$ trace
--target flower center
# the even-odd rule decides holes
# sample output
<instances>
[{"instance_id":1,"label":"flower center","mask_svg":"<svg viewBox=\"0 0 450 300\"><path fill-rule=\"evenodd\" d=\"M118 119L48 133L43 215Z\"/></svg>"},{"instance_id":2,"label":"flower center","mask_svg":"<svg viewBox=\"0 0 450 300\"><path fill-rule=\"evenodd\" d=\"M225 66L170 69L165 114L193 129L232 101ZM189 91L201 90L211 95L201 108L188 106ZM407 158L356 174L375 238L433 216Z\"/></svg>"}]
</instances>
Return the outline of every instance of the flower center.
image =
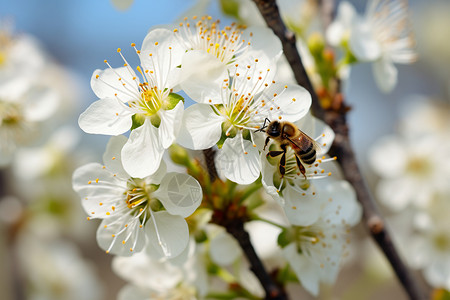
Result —
<instances>
[{"instance_id":1,"label":"flower center","mask_svg":"<svg viewBox=\"0 0 450 300\"><path fill-rule=\"evenodd\" d=\"M131 178L128 182L128 189L125 193L126 197L125 201L129 209L135 209L137 208L142 211L149 203L152 207L156 204L153 202L159 202L158 200L152 199L151 194L157 190L158 186L146 183L144 179Z\"/></svg>"},{"instance_id":2,"label":"flower center","mask_svg":"<svg viewBox=\"0 0 450 300\"><path fill-rule=\"evenodd\" d=\"M251 43L242 39L242 30L246 28L242 26L234 23L221 29L219 26L220 20L214 21L210 21L213 19L209 16L202 16L199 21L195 15L193 18L195 28L193 31L187 18L184 19L184 24L183 22L179 24L179 29L174 30L175 33L181 31L190 43L188 44L180 39L187 48L193 50L204 50L226 64L233 63L236 59L236 57L246 52Z\"/></svg>"},{"instance_id":3,"label":"flower center","mask_svg":"<svg viewBox=\"0 0 450 300\"><path fill-rule=\"evenodd\" d=\"M438 234L436 234L433 238L433 242L436 248L444 252L446 252L450 251L450 236L447 234L443 232L442 232Z\"/></svg>"},{"instance_id":4,"label":"flower center","mask_svg":"<svg viewBox=\"0 0 450 300\"><path fill-rule=\"evenodd\" d=\"M425 158L423 157L413 157L408 161L406 169L406 171L418 176L425 176L426 178L427 174L429 174L432 169L430 162Z\"/></svg>"},{"instance_id":5,"label":"flower center","mask_svg":"<svg viewBox=\"0 0 450 300\"><path fill-rule=\"evenodd\" d=\"M164 98L165 98L165 94L156 87L150 88L147 82L139 84L140 92L140 98L133 100L128 101L128 106L136 110L136 113L142 114L146 116L150 116L154 115L159 111L162 106Z\"/></svg>"}]
</instances>

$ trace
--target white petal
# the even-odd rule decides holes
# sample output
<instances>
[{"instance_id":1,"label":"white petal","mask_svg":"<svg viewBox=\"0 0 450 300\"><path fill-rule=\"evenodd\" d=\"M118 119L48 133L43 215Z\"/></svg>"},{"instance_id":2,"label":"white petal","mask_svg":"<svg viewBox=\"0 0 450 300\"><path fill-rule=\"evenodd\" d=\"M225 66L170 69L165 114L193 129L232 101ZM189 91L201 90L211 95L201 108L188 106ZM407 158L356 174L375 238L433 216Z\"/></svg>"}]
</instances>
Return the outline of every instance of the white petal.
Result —
<instances>
[{"instance_id":1,"label":"white petal","mask_svg":"<svg viewBox=\"0 0 450 300\"><path fill-rule=\"evenodd\" d=\"M151 300L151 299L149 295L151 295L156 292L149 289L128 284L127 284L120 290L117 296L117 300Z\"/></svg>"},{"instance_id":2,"label":"white petal","mask_svg":"<svg viewBox=\"0 0 450 300\"><path fill-rule=\"evenodd\" d=\"M124 135L115 136L111 137L107 145L105 153L103 155L103 161L105 165L112 173L117 174L123 178L128 178L129 176L123 168L122 164L121 151L123 147L126 143L128 139Z\"/></svg>"},{"instance_id":3,"label":"white petal","mask_svg":"<svg viewBox=\"0 0 450 300\"><path fill-rule=\"evenodd\" d=\"M217 104L221 103L221 87L224 79L228 79L228 72L225 64L214 56L207 53L208 52L197 50L192 50L184 54L182 64L182 81L181 86L188 96L197 102L207 104Z\"/></svg>"},{"instance_id":4,"label":"white petal","mask_svg":"<svg viewBox=\"0 0 450 300\"><path fill-rule=\"evenodd\" d=\"M216 160L217 166L223 173L226 178L234 182L242 184L249 184L255 181L259 177L261 168L259 158L259 153L256 147L248 140L243 140L244 150L241 144L242 136L238 135L234 138L230 138L225 141L221 150L219 150Z\"/></svg>"},{"instance_id":5,"label":"white petal","mask_svg":"<svg viewBox=\"0 0 450 300\"><path fill-rule=\"evenodd\" d=\"M185 53L185 48L180 43L172 31L165 28L157 28L150 31L144 39L141 49L141 63L145 70L152 70L156 76L157 80L157 85L160 89L167 88L172 88L180 82L180 71L178 67L182 64L182 59Z\"/></svg>"},{"instance_id":6,"label":"white petal","mask_svg":"<svg viewBox=\"0 0 450 300\"><path fill-rule=\"evenodd\" d=\"M140 222L130 215L124 214L119 214L111 218L104 219L97 230L97 242L101 248L111 254L123 256L131 256L133 253L142 251L145 245L145 236L144 229L140 227Z\"/></svg>"},{"instance_id":7,"label":"white petal","mask_svg":"<svg viewBox=\"0 0 450 300\"><path fill-rule=\"evenodd\" d=\"M182 123L182 119L184 108L183 102L179 100L179 103L173 109L169 110L160 110L158 113L161 119L160 125L158 129L159 134L162 144L163 148L168 148L174 141L180 129Z\"/></svg>"},{"instance_id":8,"label":"white petal","mask_svg":"<svg viewBox=\"0 0 450 300\"><path fill-rule=\"evenodd\" d=\"M162 291L170 289L176 286L182 279L182 270L173 266L166 261L160 261L151 259L144 250L143 252L137 253L130 257L123 257L117 256L113 258L112 264L112 268L115 273L125 280L139 286L153 288L151 289ZM154 271L158 269L158 273Z\"/></svg>"},{"instance_id":9,"label":"white petal","mask_svg":"<svg viewBox=\"0 0 450 300\"><path fill-rule=\"evenodd\" d=\"M103 70L95 70L91 78L91 87L95 94L100 98L117 98L124 102L140 97L138 90L137 82L133 78L137 76L130 67L122 67L118 68L110 68Z\"/></svg>"},{"instance_id":10,"label":"white petal","mask_svg":"<svg viewBox=\"0 0 450 300\"><path fill-rule=\"evenodd\" d=\"M392 210L399 212L404 209L415 199L417 188L414 181L409 178L402 177L395 179L381 180L378 184L376 191L379 198L381 202Z\"/></svg>"},{"instance_id":11,"label":"white petal","mask_svg":"<svg viewBox=\"0 0 450 300\"><path fill-rule=\"evenodd\" d=\"M384 178L395 178L399 176L404 173L407 163L408 156L406 147L399 138L398 136L390 135L391 136L386 136L376 141L373 146L370 150L368 154L369 162L374 171L380 176ZM385 154L389 153L389 155Z\"/></svg>"},{"instance_id":12,"label":"white petal","mask_svg":"<svg viewBox=\"0 0 450 300\"><path fill-rule=\"evenodd\" d=\"M161 201L163 205L170 214L182 216L184 218L190 216L198 207L201 203L202 199L202 189L199 183L191 176L187 174L175 173L168 173L162 180L161 184L157 191L154 193L154 197Z\"/></svg>"},{"instance_id":13,"label":"white petal","mask_svg":"<svg viewBox=\"0 0 450 300\"><path fill-rule=\"evenodd\" d=\"M288 185L283 191L283 197L286 202L284 206L285 213L289 220L292 225L303 226L307 226L312 224L317 221L320 216L321 212L321 205L318 195L312 195L310 190L304 193L299 191Z\"/></svg>"},{"instance_id":14,"label":"white petal","mask_svg":"<svg viewBox=\"0 0 450 300\"><path fill-rule=\"evenodd\" d=\"M132 121L131 117L133 113L127 110L123 105L119 103L117 99L111 98L104 98L106 99L101 99L91 104L80 116L78 122L81 129L87 133L111 135L116 135L121 134L131 129Z\"/></svg>"},{"instance_id":15,"label":"white petal","mask_svg":"<svg viewBox=\"0 0 450 300\"><path fill-rule=\"evenodd\" d=\"M25 94L24 115L27 120L32 121L41 121L46 119L50 117L55 112L58 107L60 99L54 90L43 88L33 88Z\"/></svg>"},{"instance_id":16,"label":"white petal","mask_svg":"<svg viewBox=\"0 0 450 300\"><path fill-rule=\"evenodd\" d=\"M143 178L156 172L160 164L164 151L158 133L158 129L153 126L149 118L147 118L142 126L138 127L132 131L127 142L122 149L122 163L125 171L133 177Z\"/></svg>"},{"instance_id":17,"label":"white petal","mask_svg":"<svg viewBox=\"0 0 450 300\"><path fill-rule=\"evenodd\" d=\"M124 192L127 188L126 184L126 180L118 178L118 177L98 163L91 163L75 169L72 180L73 188L81 198L81 203L85 211L93 218L106 218L113 214L112 206L125 205L125 199Z\"/></svg>"},{"instance_id":18,"label":"white petal","mask_svg":"<svg viewBox=\"0 0 450 300\"><path fill-rule=\"evenodd\" d=\"M286 89L284 84L280 84L276 83L271 85L262 95L263 99L270 99L274 98L274 104L269 104L274 107L273 112L270 117L272 121L278 118L278 116L282 116L281 120L294 122L306 115L310 108L311 104L311 96L307 90L297 84L290 85ZM272 95L277 94L275 98Z\"/></svg>"},{"instance_id":19,"label":"white petal","mask_svg":"<svg viewBox=\"0 0 450 300\"><path fill-rule=\"evenodd\" d=\"M324 219L328 220L333 224L340 224L344 223L352 226L357 224L360 220L362 216L362 208L356 198L356 194L352 186L345 180L335 181L331 183L317 184L318 196L325 201L326 205L322 212Z\"/></svg>"},{"instance_id":20,"label":"white petal","mask_svg":"<svg viewBox=\"0 0 450 300\"><path fill-rule=\"evenodd\" d=\"M237 241L229 234L225 231L220 231L215 237L211 238L210 243L210 251L211 259L217 264L221 266L229 266L242 255L241 249Z\"/></svg>"},{"instance_id":21,"label":"white petal","mask_svg":"<svg viewBox=\"0 0 450 300\"><path fill-rule=\"evenodd\" d=\"M356 16L356 12L352 4L346 1L342 1L339 5L336 19L330 25L327 30L326 35L328 42L333 46L339 46L342 41L345 37L346 34L350 32L351 28L351 24Z\"/></svg>"},{"instance_id":22,"label":"white petal","mask_svg":"<svg viewBox=\"0 0 450 300\"><path fill-rule=\"evenodd\" d=\"M268 161L265 154L261 153L260 159L262 166L261 170L262 176L262 184L266 192L282 206L286 205L285 204L285 200L280 196L278 192L277 193L278 188L274 186L273 179L273 175L276 171L276 170L275 166L272 166Z\"/></svg>"},{"instance_id":23,"label":"white petal","mask_svg":"<svg viewBox=\"0 0 450 300\"><path fill-rule=\"evenodd\" d=\"M378 87L382 92L387 93L391 92L397 84L398 70L390 60L386 58L383 58L373 63L373 71L376 83Z\"/></svg>"},{"instance_id":24,"label":"white petal","mask_svg":"<svg viewBox=\"0 0 450 300\"><path fill-rule=\"evenodd\" d=\"M375 38L373 34L371 24L367 22L355 22L352 31L350 38L350 47L353 53L358 60L363 61L373 61L379 58L381 54L381 47L379 43Z\"/></svg>"},{"instance_id":25,"label":"white petal","mask_svg":"<svg viewBox=\"0 0 450 300\"><path fill-rule=\"evenodd\" d=\"M216 144L220 139L222 130L221 125L224 120L224 118L215 114L209 105L201 104L194 104L186 109L183 115L183 119L181 128L177 138L177 143L186 148L197 150L210 148Z\"/></svg>"},{"instance_id":26,"label":"white petal","mask_svg":"<svg viewBox=\"0 0 450 300\"><path fill-rule=\"evenodd\" d=\"M294 272L304 288L313 295L317 296L319 292L319 274L320 266L315 264L304 255L298 254L296 245L292 243L285 247L282 251Z\"/></svg>"},{"instance_id":27,"label":"white petal","mask_svg":"<svg viewBox=\"0 0 450 300\"><path fill-rule=\"evenodd\" d=\"M250 41L251 47L247 54L247 55L258 59L258 64L263 63L261 60L265 57L269 58L276 61L280 57L282 53L282 47L281 42L278 37L274 34L273 30L267 27L263 26L252 26L245 29L241 37L246 41Z\"/></svg>"},{"instance_id":28,"label":"white petal","mask_svg":"<svg viewBox=\"0 0 450 300\"><path fill-rule=\"evenodd\" d=\"M145 230L150 247L147 251L156 251L160 256L169 258L179 256L187 246L189 239L189 233L188 226L184 218L180 216L175 216L163 211L153 213L154 219L155 220L149 219L145 226ZM155 228L153 221L157 222Z\"/></svg>"}]
</instances>

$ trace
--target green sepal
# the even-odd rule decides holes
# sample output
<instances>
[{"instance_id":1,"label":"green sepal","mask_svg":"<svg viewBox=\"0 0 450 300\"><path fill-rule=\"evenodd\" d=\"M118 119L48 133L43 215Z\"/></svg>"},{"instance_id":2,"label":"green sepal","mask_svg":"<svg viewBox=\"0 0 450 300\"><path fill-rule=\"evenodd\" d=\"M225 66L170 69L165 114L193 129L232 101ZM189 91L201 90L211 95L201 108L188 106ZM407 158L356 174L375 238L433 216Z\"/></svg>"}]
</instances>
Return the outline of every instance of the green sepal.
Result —
<instances>
[{"instance_id":1,"label":"green sepal","mask_svg":"<svg viewBox=\"0 0 450 300\"><path fill-rule=\"evenodd\" d=\"M131 130L133 130L143 125L145 121L145 115L143 114L134 114L132 117L132 123Z\"/></svg>"},{"instance_id":2,"label":"green sepal","mask_svg":"<svg viewBox=\"0 0 450 300\"><path fill-rule=\"evenodd\" d=\"M291 229L290 228L286 228L280 233L277 239L277 242L280 247L283 248L290 244L293 240L293 234Z\"/></svg>"},{"instance_id":3,"label":"green sepal","mask_svg":"<svg viewBox=\"0 0 450 300\"><path fill-rule=\"evenodd\" d=\"M176 106L181 100L184 104L184 98L181 96L175 93L170 93L168 96L166 102L165 100L162 108L165 110L171 110L176 107Z\"/></svg>"},{"instance_id":4,"label":"green sepal","mask_svg":"<svg viewBox=\"0 0 450 300\"><path fill-rule=\"evenodd\" d=\"M161 121L161 119L158 114L155 114L151 116L150 117L151 124L157 128L159 128Z\"/></svg>"},{"instance_id":5,"label":"green sepal","mask_svg":"<svg viewBox=\"0 0 450 300\"><path fill-rule=\"evenodd\" d=\"M239 14L239 2L235 0L220 0L221 9L225 15L233 17L238 20L240 19Z\"/></svg>"}]
</instances>

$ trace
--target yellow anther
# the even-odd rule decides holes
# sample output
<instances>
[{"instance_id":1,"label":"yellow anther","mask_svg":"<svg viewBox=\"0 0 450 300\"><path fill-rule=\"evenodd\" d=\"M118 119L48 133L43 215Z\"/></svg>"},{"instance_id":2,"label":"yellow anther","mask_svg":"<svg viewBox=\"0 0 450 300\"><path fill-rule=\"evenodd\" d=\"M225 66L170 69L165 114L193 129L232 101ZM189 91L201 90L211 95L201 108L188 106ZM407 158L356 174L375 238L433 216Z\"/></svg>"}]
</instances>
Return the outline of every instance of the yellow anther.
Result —
<instances>
[{"instance_id":1,"label":"yellow anther","mask_svg":"<svg viewBox=\"0 0 450 300\"><path fill-rule=\"evenodd\" d=\"M99 77L98 73L96 76L96 79L100 78Z\"/></svg>"},{"instance_id":2,"label":"yellow anther","mask_svg":"<svg viewBox=\"0 0 450 300\"><path fill-rule=\"evenodd\" d=\"M137 45L135 43L131 43L131 46L134 47Z\"/></svg>"},{"instance_id":3,"label":"yellow anther","mask_svg":"<svg viewBox=\"0 0 450 300\"><path fill-rule=\"evenodd\" d=\"M88 181L88 184L91 184L92 182L93 181Z\"/></svg>"},{"instance_id":4,"label":"yellow anther","mask_svg":"<svg viewBox=\"0 0 450 300\"><path fill-rule=\"evenodd\" d=\"M95 180L97 184L99 182L99 178L97 178Z\"/></svg>"}]
</instances>

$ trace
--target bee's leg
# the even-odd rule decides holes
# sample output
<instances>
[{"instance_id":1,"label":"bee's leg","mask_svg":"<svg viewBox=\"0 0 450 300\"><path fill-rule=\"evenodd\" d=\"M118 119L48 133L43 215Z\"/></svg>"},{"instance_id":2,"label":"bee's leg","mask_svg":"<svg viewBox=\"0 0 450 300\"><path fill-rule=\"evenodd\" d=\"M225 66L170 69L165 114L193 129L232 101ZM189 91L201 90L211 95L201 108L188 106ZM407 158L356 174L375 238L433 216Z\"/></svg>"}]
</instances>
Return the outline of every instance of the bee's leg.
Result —
<instances>
[{"instance_id":1,"label":"bee's leg","mask_svg":"<svg viewBox=\"0 0 450 300\"><path fill-rule=\"evenodd\" d=\"M270 140L270 137L268 136L265 141L265 145L264 146L263 151L265 151L265 149Z\"/></svg>"},{"instance_id":2,"label":"bee's leg","mask_svg":"<svg viewBox=\"0 0 450 300\"><path fill-rule=\"evenodd\" d=\"M284 177L285 173L286 156L287 148L286 150L286 145L281 145L282 150L281 152L283 153L281 158L280 161L279 170L282 178Z\"/></svg>"},{"instance_id":3,"label":"bee's leg","mask_svg":"<svg viewBox=\"0 0 450 300\"><path fill-rule=\"evenodd\" d=\"M266 157L270 157L269 156L273 158L274 157L276 157L284 153L284 151L269 151L266 156Z\"/></svg>"},{"instance_id":4,"label":"bee's leg","mask_svg":"<svg viewBox=\"0 0 450 300\"><path fill-rule=\"evenodd\" d=\"M307 179L306 174L305 175L306 171L305 168L301 162L297 155L295 155L297 165L301 173L305 177L305 181Z\"/></svg>"}]
</instances>

